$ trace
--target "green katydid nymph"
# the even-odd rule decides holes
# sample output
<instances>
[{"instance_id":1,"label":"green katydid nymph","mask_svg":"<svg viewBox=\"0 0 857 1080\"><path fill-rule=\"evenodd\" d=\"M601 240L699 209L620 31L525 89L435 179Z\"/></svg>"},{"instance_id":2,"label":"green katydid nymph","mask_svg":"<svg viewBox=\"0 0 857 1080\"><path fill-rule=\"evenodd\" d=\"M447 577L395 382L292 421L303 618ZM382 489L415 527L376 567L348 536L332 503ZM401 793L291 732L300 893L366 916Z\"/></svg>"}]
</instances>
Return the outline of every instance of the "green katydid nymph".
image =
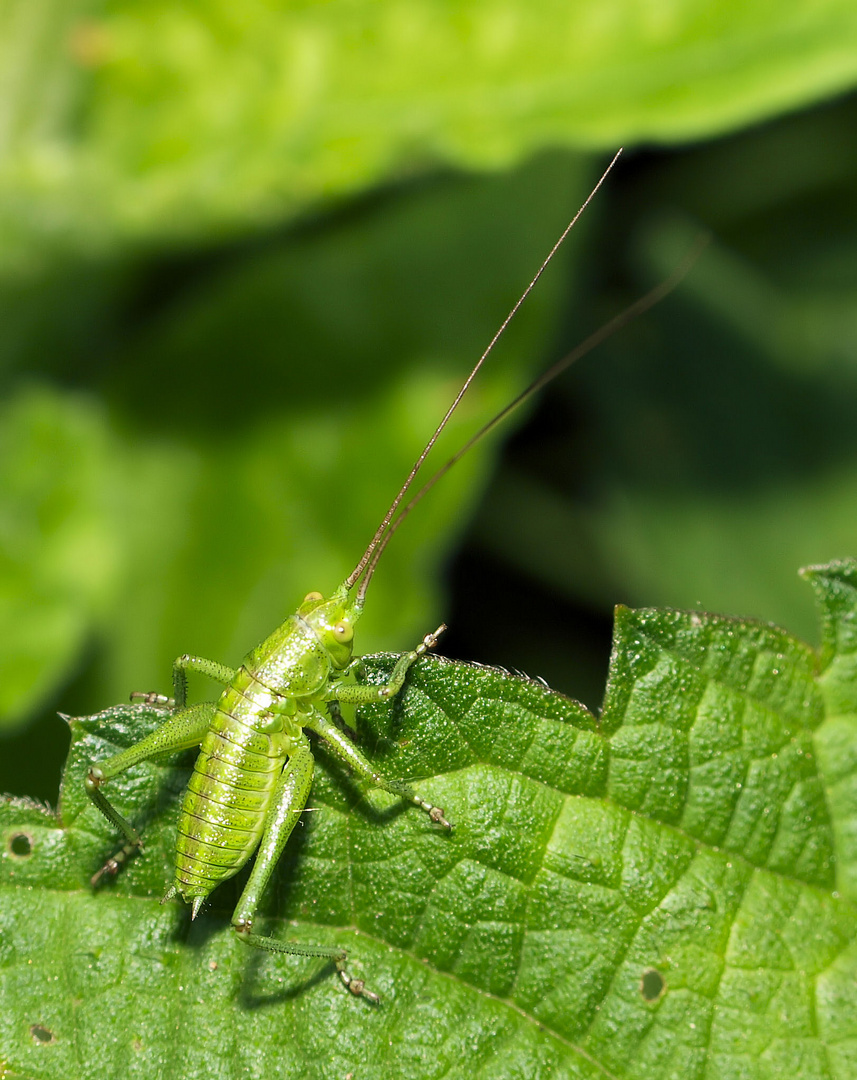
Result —
<instances>
[{"instance_id":1,"label":"green katydid nymph","mask_svg":"<svg viewBox=\"0 0 857 1080\"><path fill-rule=\"evenodd\" d=\"M452 830L445 812L404 783L382 777L337 724L340 704L363 705L398 695L413 664L436 644L444 626L425 636L416 648L400 656L385 686L367 686L355 681L354 635L369 585L387 542L421 496L483 435L514 408L619 325L657 300L673 283L664 283L544 374L465 445L427 484L404 504L425 459L496 342L611 169L612 163L564 232L470 373L423 450L354 570L330 596L309 591L294 613L235 668L186 654L173 664L173 695L135 694L131 696L164 709L164 723L132 747L90 767L84 784L94 805L124 836L124 844L93 877L93 884L118 870L143 844L137 829L106 799L104 785L132 766L162 754L200 747L179 813L175 853L175 877L164 899L178 897L191 905L194 918L211 892L255 857L249 877L230 922L242 942L273 953L330 958L348 990L375 1003L380 998L348 971L346 952L341 948L292 944L253 932L255 913L280 856L308 801L315 763L307 731L317 734L331 753L363 780L421 808L438 831ZM187 704L187 673L203 673L226 687L217 702Z\"/></svg>"}]
</instances>

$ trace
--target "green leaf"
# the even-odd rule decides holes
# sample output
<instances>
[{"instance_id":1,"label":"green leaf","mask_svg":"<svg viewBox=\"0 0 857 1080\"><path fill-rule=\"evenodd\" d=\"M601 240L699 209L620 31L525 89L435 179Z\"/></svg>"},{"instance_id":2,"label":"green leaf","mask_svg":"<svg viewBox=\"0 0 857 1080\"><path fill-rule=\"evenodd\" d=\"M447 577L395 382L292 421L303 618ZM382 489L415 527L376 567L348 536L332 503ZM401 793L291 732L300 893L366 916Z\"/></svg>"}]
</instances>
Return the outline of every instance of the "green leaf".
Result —
<instances>
[{"instance_id":1,"label":"green leaf","mask_svg":"<svg viewBox=\"0 0 857 1080\"><path fill-rule=\"evenodd\" d=\"M844 894L857 899L857 562L850 560L807 569L803 573L815 589L823 614L822 672L819 681L827 718L816 734L816 750L826 783L825 796L831 812L837 862L837 884Z\"/></svg>"},{"instance_id":2,"label":"green leaf","mask_svg":"<svg viewBox=\"0 0 857 1080\"><path fill-rule=\"evenodd\" d=\"M413 668L404 694L362 713L359 739L385 774L413 778L455 821L451 836L390 796L362 791L319 751L311 808L290 842L260 923L277 937L349 947L353 965L384 998L380 1008L352 1000L317 960L255 955L226 928L235 888L218 889L211 909L192 925L185 908L157 903L171 875L172 823L189 763L142 765L111 783L112 798L146 829L147 847L111 885L94 892L87 880L115 845L111 830L87 801L81 782L86 765L135 740L161 718L157 710L127 705L72 723L73 742L58 815L18 799L2 807L0 1055L8 1075L73 1078L143 1075L452 1076L665 1077L817 1078L850 1080L857 1065L857 1017L853 1006L857 959L857 683L857 560L807 570L821 604L826 639L821 655L772 625L689 612L620 609L602 718L538 683L500 671L427 657ZM395 658L376 655L365 660L367 680L381 683Z\"/></svg>"},{"instance_id":3,"label":"green leaf","mask_svg":"<svg viewBox=\"0 0 857 1080\"><path fill-rule=\"evenodd\" d=\"M706 4L605 0L597 5L488 1L439 5L423 0L282 5L246 0L239 13L216 0L185 6L166 0L125 0L121 3L33 1L0 9L6 79L1 231L5 259L31 260L38 239L99 249L118 240L184 237L247 228L443 163L469 168L502 167L546 146L603 147L656 140L699 139L841 92L857 79L857 20L851 0L794 0L773 10L762 0L721 0Z\"/></svg>"}]
</instances>

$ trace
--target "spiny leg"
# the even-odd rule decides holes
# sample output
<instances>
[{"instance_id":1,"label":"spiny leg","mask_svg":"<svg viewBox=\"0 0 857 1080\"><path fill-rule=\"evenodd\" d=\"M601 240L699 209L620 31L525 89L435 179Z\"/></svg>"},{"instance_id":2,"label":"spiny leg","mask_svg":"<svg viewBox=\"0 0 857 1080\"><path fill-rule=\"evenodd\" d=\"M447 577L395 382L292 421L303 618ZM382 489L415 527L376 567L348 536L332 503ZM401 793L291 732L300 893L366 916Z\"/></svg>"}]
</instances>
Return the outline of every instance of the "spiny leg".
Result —
<instances>
[{"instance_id":1,"label":"spiny leg","mask_svg":"<svg viewBox=\"0 0 857 1080\"><path fill-rule=\"evenodd\" d=\"M223 664L200 657L184 654L176 659L173 664L173 675L174 697L176 706L181 708L185 706L187 698L187 673L192 672L206 676L223 685L231 684L235 676L235 671Z\"/></svg>"},{"instance_id":2,"label":"spiny leg","mask_svg":"<svg viewBox=\"0 0 857 1080\"><path fill-rule=\"evenodd\" d=\"M92 765L85 780L85 788L91 800L99 810L125 837L126 842L91 879L92 886L96 886L105 873L115 875L126 860L143 846L139 833L111 804L101 790L101 785L135 765L163 753L176 752L199 745L207 730L215 707L214 703L202 703L177 711L158 728L133 746L98 765Z\"/></svg>"},{"instance_id":3,"label":"spiny leg","mask_svg":"<svg viewBox=\"0 0 857 1080\"><path fill-rule=\"evenodd\" d=\"M448 628L442 623L433 633L427 634L415 649L399 657L387 683L380 686L354 685L338 685L327 696L327 700L335 700L347 704L362 705L386 700L400 691L404 683L409 668L428 651L435 647L440 636ZM360 662L359 658L349 666L349 671Z\"/></svg>"},{"instance_id":4,"label":"spiny leg","mask_svg":"<svg viewBox=\"0 0 857 1080\"><path fill-rule=\"evenodd\" d=\"M173 677L174 694L172 698L154 691L150 692L131 692L131 701L141 701L145 704L170 708L184 708L187 700L187 672L194 672L204 675L223 685L231 683L235 676L234 670L218 662L184 653L173 662Z\"/></svg>"},{"instance_id":5,"label":"spiny leg","mask_svg":"<svg viewBox=\"0 0 857 1080\"><path fill-rule=\"evenodd\" d=\"M451 829L451 823L445 818L443 809L426 801L405 783L388 779L376 771L371 763L336 725L318 712L313 712L303 723L322 737L335 755L352 769L355 773L375 786L404 798L428 813L432 821ZM408 669L426 652L435 646L439 637L446 628L443 624L432 634L426 635L417 648L399 658L387 683L381 686L349 685L337 685L326 700L334 719L338 713L338 703L367 704L388 699L402 689Z\"/></svg>"},{"instance_id":6,"label":"spiny leg","mask_svg":"<svg viewBox=\"0 0 857 1080\"><path fill-rule=\"evenodd\" d=\"M280 954L327 958L333 961L345 986L356 996L362 996L376 1003L380 1000L377 995L366 989L363 980L351 977L346 969L347 953L341 948L292 944L252 932L256 909L287 841L305 807L311 787L313 770L313 757L307 740L303 736L287 762L277 786L271 808L266 817L261 841L250 876L232 917L232 924L240 939L247 944L262 950Z\"/></svg>"},{"instance_id":7,"label":"spiny leg","mask_svg":"<svg viewBox=\"0 0 857 1080\"><path fill-rule=\"evenodd\" d=\"M388 779L376 770L372 764L350 740L348 736L320 713L314 713L304 720L304 726L313 730L323 738L329 749L357 775L376 787L396 795L410 802L427 813L432 821L451 831L453 825L446 819L444 810L424 799L409 785L401 781Z\"/></svg>"}]
</instances>

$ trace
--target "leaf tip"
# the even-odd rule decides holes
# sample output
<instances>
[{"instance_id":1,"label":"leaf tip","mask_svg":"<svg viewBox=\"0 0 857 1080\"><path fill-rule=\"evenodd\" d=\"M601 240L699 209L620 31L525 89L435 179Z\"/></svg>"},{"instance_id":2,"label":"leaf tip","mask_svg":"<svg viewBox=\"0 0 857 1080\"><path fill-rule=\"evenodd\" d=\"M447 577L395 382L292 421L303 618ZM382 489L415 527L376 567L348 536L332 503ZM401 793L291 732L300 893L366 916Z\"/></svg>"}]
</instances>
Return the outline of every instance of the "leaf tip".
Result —
<instances>
[{"instance_id":1,"label":"leaf tip","mask_svg":"<svg viewBox=\"0 0 857 1080\"><path fill-rule=\"evenodd\" d=\"M801 568L799 575L810 584L814 591L822 622L822 648L821 657L822 667L826 668L834 656L857 651L857 558L847 558Z\"/></svg>"}]
</instances>

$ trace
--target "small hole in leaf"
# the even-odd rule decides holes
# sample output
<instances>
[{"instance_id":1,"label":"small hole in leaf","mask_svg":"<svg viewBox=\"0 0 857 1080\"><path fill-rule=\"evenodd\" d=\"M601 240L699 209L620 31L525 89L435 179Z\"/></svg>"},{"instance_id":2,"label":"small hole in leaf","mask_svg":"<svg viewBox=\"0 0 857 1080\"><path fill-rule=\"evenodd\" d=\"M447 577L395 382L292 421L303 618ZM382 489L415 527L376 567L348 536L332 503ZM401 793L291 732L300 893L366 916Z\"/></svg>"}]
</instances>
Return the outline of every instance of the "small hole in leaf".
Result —
<instances>
[{"instance_id":1,"label":"small hole in leaf","mask_svg":"<svg viewBox=\"0 0 857 1080\"><path fill-rule=\"evenodd\" d=\"M8 846L10 851L14 856L22 858L32 855L33 841L32 837L24 833L15 833L10 837Z\"/></svg>"},{"instance_id":2,"label":"small hole in leaf","mask_svg":"<svg viewBox=\"0 0 857 1080\"><path fill-rule=\"evenodd\" d=\"M643 972L640 982L640 992L645 1001L652 1002L658 1000L664 992L666 985L663 976L656 970L650 968Z\"/></svg>"},{"instance_id":3,"label":"small hole in leaf","mask_svg":"<svg viewBox=\"0 0 857 1080\"><path fill-rule=\"evenodd\" d=\"M41 1025L35 1024L30 1026L30 1033L36 1043L47 1044L55 1042L55 1036L51 1030Z\"/></svg>"}]
</instances>

